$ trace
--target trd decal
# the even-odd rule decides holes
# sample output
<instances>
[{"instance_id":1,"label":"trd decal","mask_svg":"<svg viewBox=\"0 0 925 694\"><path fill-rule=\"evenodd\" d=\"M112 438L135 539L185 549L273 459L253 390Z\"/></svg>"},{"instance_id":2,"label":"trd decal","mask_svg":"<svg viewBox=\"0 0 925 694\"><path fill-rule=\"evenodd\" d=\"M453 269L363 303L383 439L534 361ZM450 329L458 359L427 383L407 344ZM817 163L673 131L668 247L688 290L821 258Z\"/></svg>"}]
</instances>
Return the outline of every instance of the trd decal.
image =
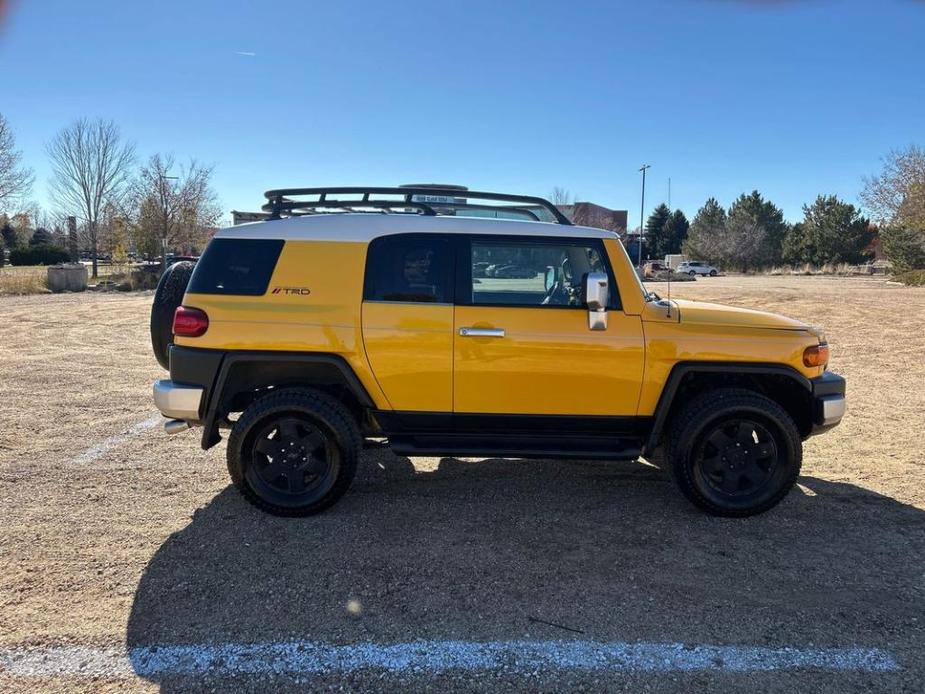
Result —
<instances>
[{"instance_id":1,"label":"trd decal","mask_svg":"<svg viewBox=\"0 0 925 694\"><path fill-rule=\"evenodd\" d=\"M311 292L310 288L303 287L274 287L271 293L274 294L297 295L308 296Z\"/></svg>"}]
</instances>

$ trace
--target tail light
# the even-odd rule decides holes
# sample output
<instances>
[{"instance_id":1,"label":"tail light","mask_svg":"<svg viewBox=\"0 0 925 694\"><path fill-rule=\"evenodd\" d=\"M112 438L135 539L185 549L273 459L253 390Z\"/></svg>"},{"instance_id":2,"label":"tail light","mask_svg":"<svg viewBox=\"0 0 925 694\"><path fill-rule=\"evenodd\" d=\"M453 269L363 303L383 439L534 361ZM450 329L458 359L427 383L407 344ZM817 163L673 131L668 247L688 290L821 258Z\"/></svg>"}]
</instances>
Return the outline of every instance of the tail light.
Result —
<instances>
[{"instance_id":1,"label":"tail light","mask_svg":"<svg viewBox=\"0 0 925 694\"><path fill-rule=\"evenodd\" d=\"M815 346L811 346L805 349L803 355L803 362L805 366L810 367L826 366L829 360L829 347L825 342Z\"/></svg>"},{"instance_id":2,"label":"tail light","mask_svg":"<svg viewBox=\"0 0 925 694\"><path fill-rule=\"evenodd\" d=\"M207 330L209 326L209 320L207 315L204 311L194 308L179 306L175 311L173 323L173 332L175 336L184 337L197 337L203 335Z\"/></svg>"}]
</instances>

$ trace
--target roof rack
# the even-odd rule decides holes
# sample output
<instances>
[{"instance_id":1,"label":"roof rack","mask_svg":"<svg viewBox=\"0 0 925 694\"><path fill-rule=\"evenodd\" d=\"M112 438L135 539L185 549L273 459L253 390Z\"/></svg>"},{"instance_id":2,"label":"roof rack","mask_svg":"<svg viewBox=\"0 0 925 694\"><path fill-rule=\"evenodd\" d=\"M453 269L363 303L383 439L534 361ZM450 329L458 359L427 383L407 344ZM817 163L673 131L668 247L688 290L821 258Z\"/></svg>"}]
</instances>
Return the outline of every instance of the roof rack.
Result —
<instances>
[{"instance_id":1,"label":"roof rack","mask_svg":"<svg viewBox=\"0 0 925 694\"><path fill-rule=\"evenodd\" d=\"M571 225L570 221L557 207L547 200L539 197L472 191L450 186L444 187L426 185L393 187L332 187L275 189L264 193L268 201L261 209L270 214L270 219L278 219L282 217L317 214L333 210L348 212L412 213L432 216L456 214L456 210L476 210L484 212L499 212L520 215L535 221L550 221L564 225ZM470 201L471 199L509 204L487 204ZM352 196L352 200L337 196Z\"/></svg>"}]
</instances>

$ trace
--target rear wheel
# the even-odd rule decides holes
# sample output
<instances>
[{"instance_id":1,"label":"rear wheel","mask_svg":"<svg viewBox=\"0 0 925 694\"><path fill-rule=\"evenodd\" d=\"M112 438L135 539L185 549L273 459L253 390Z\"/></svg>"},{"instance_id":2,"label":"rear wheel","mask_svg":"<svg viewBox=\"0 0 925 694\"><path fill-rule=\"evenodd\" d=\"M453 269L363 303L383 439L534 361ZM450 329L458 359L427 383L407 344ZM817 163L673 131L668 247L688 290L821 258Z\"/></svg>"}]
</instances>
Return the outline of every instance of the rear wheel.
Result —
<instances>
[{"instance_id":1,"label":"rear wheel","mask_svg":"<svg viewBox=\"0 0 925 694\"><path fill-rule=\"evenodd\" d=\"M711 270L708 274L712 277L716 277L717 275L717 271L715 270Z\"/></svg>"},{"instance_id":2,"label":"rear wheel","mask_svg":"<svg viewBox=\"0 0 925 694\"><path fill-rule=\"evenodd\" d=\"M714 515L731 516L748 516L764 512L774 506L789 492L799 475L802 458L802 446L798 431L791 417L775 402L755 392L742 389L722 389L707 393L693 400L680 414L670 432L668 461L673 477L684 495L697 506Z\"/></svg>"},{"instance_id":3,"label":"rear wheel","mask_svg":"<svg viewBox=\"0 0 925 694\"><path fill-rule=\"evenodd\" d=\"M251 405L233 427L227 449L228 468L233 482L247 500L264 511L281 516L304 516L318 513L333 504L346 492L355 475L361 440L355 420L340 402L321 392L305 389L286 389L266 395Z\"/></svg>"},{"instance_id":4,"label":"rear wheel","mask_svg":"<svg viewBox=\"0 0 925 694\"><path fill-rule=\"evenodd\" d=\"M697 273L695 270L691 270L688 274L692 277L695 277Z\"/></svg>"}]
</instances>

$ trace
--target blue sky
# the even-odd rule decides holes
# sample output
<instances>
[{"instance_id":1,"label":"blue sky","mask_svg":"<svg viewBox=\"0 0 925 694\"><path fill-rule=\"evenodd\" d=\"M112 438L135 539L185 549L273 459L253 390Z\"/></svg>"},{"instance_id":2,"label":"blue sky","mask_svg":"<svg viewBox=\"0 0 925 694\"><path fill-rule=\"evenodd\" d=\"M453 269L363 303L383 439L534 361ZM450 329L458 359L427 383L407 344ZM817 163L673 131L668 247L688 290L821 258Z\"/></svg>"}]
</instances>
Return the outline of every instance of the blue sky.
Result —
<instances>
[{"instance_id":1,"label":"blue sky","mask_svg":"<svg viewBox=\"0 0 925 694\"><path fill-rule=\"evenodd\" d=\"M795 220L817 193L835 193L856 204L862 176L877 171L880 157L894 147L925 143L925 5L921 0L837 1L656 0L645 2L526 1L358 2L133 1L13 0L0 27L0 104L37 179L33 198L45 205L48 173L43 144L77 116L112 118L144 157L161 150L215 164L215 187L225 209L257 209L268 187L448 181L476 188L545 195L558 185L585 199L630 211L630 225L639 223L640 164L650 163L646 208L665 199L672 179L672 205L692 215L709 195L727 204L740 193L757 188Z\"/></svg>"}]
</instances>

